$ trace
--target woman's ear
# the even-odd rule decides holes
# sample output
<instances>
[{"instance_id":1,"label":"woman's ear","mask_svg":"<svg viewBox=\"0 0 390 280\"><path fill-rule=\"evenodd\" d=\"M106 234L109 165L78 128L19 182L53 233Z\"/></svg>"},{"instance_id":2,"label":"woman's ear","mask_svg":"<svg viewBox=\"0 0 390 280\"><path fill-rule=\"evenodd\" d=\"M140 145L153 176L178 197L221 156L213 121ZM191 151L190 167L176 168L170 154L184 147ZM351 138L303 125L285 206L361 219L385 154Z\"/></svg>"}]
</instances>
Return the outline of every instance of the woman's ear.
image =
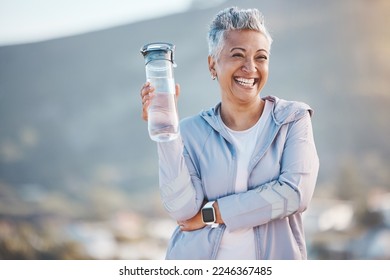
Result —
<instances>
[{"instance_id":1,"label":"woman's ear","mask_svg":"<svg viewBox=\"0 0 390 280\"><path fill-rule=\"evenodd\" d=\"M214 58L210 55L208 57L208 64L210 73L212 78L213 78L214 80L217 75L215 68L215 62Z\"/></svg>"}]
</instances>

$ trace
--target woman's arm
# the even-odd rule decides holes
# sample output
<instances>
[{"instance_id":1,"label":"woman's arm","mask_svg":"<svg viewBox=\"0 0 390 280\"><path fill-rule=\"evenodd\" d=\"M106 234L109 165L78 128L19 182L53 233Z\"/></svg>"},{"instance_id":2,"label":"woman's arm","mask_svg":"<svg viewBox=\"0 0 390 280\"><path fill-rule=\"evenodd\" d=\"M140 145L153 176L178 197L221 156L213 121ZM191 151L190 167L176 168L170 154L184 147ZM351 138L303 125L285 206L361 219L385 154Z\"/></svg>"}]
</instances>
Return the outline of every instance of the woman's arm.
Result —
<instances>
[{"instance_id":1,"label":"woman's arm","mask_svg":"<svg viewBox=\"0 0 390 280\"><path fill-rule=\"evenodd\" d=\"M236 194L218 199L218 206L225 224L230 231L240 228L251 227L267 223L270 221L288 216L297 212L303 212L307 207L312 197L315 187L319 166L319 161L314 141L311 120L309 113L292 124L287 135L281 161L281 167L278 179L262 185L244 193Z\"/></svg>"},{"instance_id":2,"label":"woman's arm","mask_svg":"<svg viewBox=\"0 0 390 280\"><path fill-rule=\"evenodd\" d=\"M170 215L171 216L178 221L186 220L195 216L199 211L202 205L204 198L201 181L197 174L190 173L191 166L186 166L192 164L191 160L187 159L187 162L184 158L185 149L180 136L177 139L167 142L158 143L159 168L160 188L160 194L165 208Z\"/></svg>"},{"instance_id":3,"label":"woman's arm","mask_svg":"<svg viewBox=\"0 0 390 280\"><path fill-rule=\"evenodd\" d=\"M157 142L159 161L160 192L163 204L168 213L176 220L183 220L188 219L196 215L200 208L204 198L202 188L199 177L193 171L191 175L189 170L194 170L190 158L186 162L183 155L185 149L180 135L177 139L167 142ZM154 88L148 81L142 86L140 95L142 102L142 120L148 121L148 111L151 101L154 97ZM180 94L180 86L176 83L176 102Z\"/></svg>"}]
</instances>

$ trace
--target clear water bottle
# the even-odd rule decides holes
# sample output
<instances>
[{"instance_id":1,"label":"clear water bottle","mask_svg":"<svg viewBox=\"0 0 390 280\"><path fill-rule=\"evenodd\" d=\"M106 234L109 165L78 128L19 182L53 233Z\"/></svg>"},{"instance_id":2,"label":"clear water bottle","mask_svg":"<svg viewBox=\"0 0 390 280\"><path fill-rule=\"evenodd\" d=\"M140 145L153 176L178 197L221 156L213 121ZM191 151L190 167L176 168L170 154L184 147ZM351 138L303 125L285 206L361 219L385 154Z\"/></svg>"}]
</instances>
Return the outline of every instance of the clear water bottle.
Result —
<instances>
[{"instance_id":1,"label":"clear water bottle","mask_svg":"<svg viewBox=\"0 0 390 280\"><path fill-rule=\"evenodd\" d=\"M169 43L151 43L141 47L141 52L144 57L145 61L146 78L155 89L154 93L155 95L151 102L148 112L148 129L151 139L158 142L164 142L174 140L179 134L179 124L175 98L175 85L173 71L173 67L176 66L173 59L175 46Z\"/></svg>"}]
</instances>

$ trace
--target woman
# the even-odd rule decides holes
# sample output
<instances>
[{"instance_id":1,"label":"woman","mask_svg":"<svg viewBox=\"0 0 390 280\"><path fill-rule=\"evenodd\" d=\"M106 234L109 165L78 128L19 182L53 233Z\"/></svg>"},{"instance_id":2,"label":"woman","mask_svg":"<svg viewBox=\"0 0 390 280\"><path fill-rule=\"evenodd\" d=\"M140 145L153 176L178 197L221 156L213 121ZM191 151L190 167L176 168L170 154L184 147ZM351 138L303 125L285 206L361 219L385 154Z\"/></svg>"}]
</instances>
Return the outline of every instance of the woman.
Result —
<instances>
[{"instance_id":1,"label":"woman","mask_svg":"<svg viewBox=\"0 0 390 280\"><path fill-rule=\"evenodd\" d=\"M166 259L307 259L302 213L307 207L312 197L319 167L319 162L313 138L311 119L312 110L308 105L298 102L286 101L273 96L260 97L261 90L267 82L270 51L272 40L264 25L260 12L255 9L242 10L233 7L220 11L211 23L208 35L209 45L208 65L211 77L219 83L221 102L211 109L180 121L181 136L175 140L158 144L160 187L161 197L166 210L179 224L172 236L166 255ZM146 82L141 91L143 106L143 118L147 120L147 110L153 94L153 86ZM175 88L179 96L179 86Z\"/></svg>"}]
</instances>

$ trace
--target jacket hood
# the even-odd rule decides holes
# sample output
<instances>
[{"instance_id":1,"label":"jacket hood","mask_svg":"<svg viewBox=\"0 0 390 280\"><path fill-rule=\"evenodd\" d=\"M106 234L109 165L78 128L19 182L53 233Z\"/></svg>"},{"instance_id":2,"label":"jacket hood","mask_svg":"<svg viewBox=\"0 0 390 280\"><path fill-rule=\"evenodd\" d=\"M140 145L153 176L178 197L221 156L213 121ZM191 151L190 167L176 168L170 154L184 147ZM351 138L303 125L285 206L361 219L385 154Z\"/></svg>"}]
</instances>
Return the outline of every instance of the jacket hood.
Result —
<instances>
[{"instance_id":1,"label":"jacket hood","mask_svg":"<svg viewBox=\"0 0 390 280\"><path fill-rule=\"evenodd\" d=\"M289 123L295 121L299 119L305 115L308 110L312 117L313 111L310 106L302 102L293 101L289 101L279 98L275 96L267 96L261 99L267 100L273 103L272 113L271 114L274 121L277 125L281 125ZM204 118L213 128L219 131L221 130L221 126L216 117L220 114L221 101L217 105L207 110L200 112L200 116Z\"/></svg>"}]
</instances>

